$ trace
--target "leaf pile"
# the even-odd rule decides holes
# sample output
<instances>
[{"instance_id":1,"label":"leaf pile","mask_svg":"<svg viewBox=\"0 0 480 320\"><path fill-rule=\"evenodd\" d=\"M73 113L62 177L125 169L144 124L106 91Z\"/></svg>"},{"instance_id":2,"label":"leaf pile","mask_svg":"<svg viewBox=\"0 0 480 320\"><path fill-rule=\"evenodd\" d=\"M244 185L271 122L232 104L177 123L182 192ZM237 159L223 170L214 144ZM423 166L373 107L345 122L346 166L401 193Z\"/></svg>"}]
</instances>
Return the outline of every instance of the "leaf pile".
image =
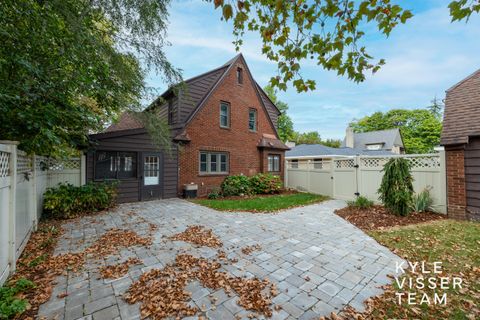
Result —
<instances>
[{"instance_id":1,"label":"leaf pile","mask_svg":"<svg viewBox=\"0 0 480 320\"><path fill-rule=\"evenodd\" d=\"M346 207L341 209L335 210L335 213L364 231L377 230L383 230L381 229L397 226L402 226L437 220L445 219L445 216L441 214L430 212L414 212L407 216L401 216L391 213L382 206L376 205L366 209L351 207Z\"/></svg>"},{"instance_id":2,"label":"leaf pile","mask_svg":"<svg viewBox=\"0 0 480 320\"><path fill-rule=\"evenodd\" d=\"M123 247L140 246L144 246L148 247L152 242L151 237L142 237L133 231L118 229L110 229L91 245L81 252L73 253L69 253L53 256L53 251L63 231L61 227L63 221L51 220L40 222L37 232L33 232L21 256L17 262L17 272L9 279L8 283L13 283L22 278L28 279L35 284L34 288L25 293L25 297L31 306L29 310L17 316L18 319L31 319L37 315L39 306L49 300L52 293L55 277L64 274L68 271L77 272L82 268L87 258L101 259L109 255L118 253L118 250Z\"/></svg>"},{"instance_id":3,"label":"leaf pile","mask_svg":"<svg viewBox=\"0 0 480 320\"><path fill-rule=\"evenodd\" d=\"M216 235L214 235L211 229L206 229L200 225L195 225L191 226L188 226L186 230L182 232L168 238L172 240L183 241L191 243L202 246L206 246L215 248L223 246L223 244Z\"/></svg>"},{"instance_id":4,"label":"leaf pile","mask_svg":"<svg viewBox=\"0 0 480 320\"><path fill-rule=\"evenodd\" d=\"M139 236L135 231L114 228L109 230L98 239L89 247L85 251L86 254L92 255L95 257L104 257L108 255L117 254L120 248L125 248L135 246L143 246L148 248L152 243L152 238Z\"/></svg>"},{"instance_id":5,"label":"leaf pile","mask_svg":"<svg viewBox=\"0 0 480 320\"><path fill-rule=\"evenodd\" d=\"M100 270L99 269L102 278L105 279L109 278L110 279L114 279L119 278L123 276L128 273L129 267L132 265L142 264L141 260L137 258L129 258L129 259L121 263L113 265L101 267Z\"/></svg>"},{"instance_id":6,"label":"leaf pile","mask_svg":"<svg viewBox=\"0 0 480 320\"><path fill-rule=\"evenodd\" d=\"M246 255L250 255L252 252L256 251L261 250L261 246L258 244L254 245L248 246L242 248L241 251L242 253Z\"/></svg>"},{"instance_id":7,"label":"leaf pile","mask_svg":"<svg viewBox=\"0 0 480 320\"><path fill-rule=\"evenodd\" d=\"M203 258L199 258L186 254L181 254L176 257L175 262L162 269L154 269L144 274L132 285L124 296L125 300L129 303L143 302L140 308L142 318L163 319L169 317L179 317L192 316L201 310L188 304L191 294L185 290L186 285L192 281L197 280L205 287L212 289L224 289L226 294L231 295L233 291L239 295L238 304L246 309L260 313L268 317L272 316L271 297L278 293L276 286L266 279L234 277L220 270L221 264L216 260L210 260Z\"/></svg>"}]
</instances>

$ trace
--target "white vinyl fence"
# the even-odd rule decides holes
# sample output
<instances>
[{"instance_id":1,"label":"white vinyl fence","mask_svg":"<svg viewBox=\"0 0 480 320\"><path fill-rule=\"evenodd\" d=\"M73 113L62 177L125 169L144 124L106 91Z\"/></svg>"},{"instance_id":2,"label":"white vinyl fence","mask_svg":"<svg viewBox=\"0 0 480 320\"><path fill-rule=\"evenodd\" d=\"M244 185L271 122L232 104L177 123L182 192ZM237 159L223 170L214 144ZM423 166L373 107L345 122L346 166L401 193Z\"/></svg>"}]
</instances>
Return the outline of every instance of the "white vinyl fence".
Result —
<instances>
[{"instance_id":1,"label":"white vinyl fence","mask_svg":"<svg viewBox=\"0 0 480 320\"><path fill-rule=\"evenodd\" d=\"M76 185L85 184L85 157L60 160L26 154L17 148L17 143L8 141L0 141L0 286L4 283L9 274L15 270L15 264L29 238L31 231L36 229L38 221L41 217L43 204L43 195L47 188L56 186L59 182L66 182Z\"/></svg>"},{"instance_id":2,"label":"white vinyl fence","mask_svg":"<svg viewBox=\"0 0 480 320\"><path fill-rule=\"evenodd\" d=\"M417 193L426 188L430 189L433 200L433 209L442 213L446 213L446 182L445 159L444 150L436 154L381 156L363 156L321 159L317 156L314 160L298 160L298 162L286 161L285 182L287 187L299 190L326 195L336 199L353 200L359 195L364 196L374 201L379 202L377 191L380 185L383 175L382 169L385 163L392 157L401 157L406 159L411 163L414 189Z\"/></svg>"}]
</instances>

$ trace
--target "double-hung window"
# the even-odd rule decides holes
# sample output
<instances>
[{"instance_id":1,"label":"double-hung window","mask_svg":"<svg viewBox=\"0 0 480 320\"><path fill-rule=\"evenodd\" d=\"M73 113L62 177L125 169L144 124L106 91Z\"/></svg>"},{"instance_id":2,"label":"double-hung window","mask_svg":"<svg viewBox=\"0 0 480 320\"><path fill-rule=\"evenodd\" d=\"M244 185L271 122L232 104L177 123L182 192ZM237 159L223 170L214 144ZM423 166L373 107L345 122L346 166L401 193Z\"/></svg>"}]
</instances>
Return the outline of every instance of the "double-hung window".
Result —
<instances>
[{"instance_id":1,"label":"double-hung window","mask_svg":"<svg viewBox=\"0 0 480 320\"><path fill-rule=\"evenodd\" d=\"M206 152L202 151L200 154L200 166L199 170L201 174L228 174L228 153L220 152Z\"/></svg>"},{"instance_id":2,"label":"double-hung window","mask_svg":"<svg viewBox=\"0 0 480 320\"><path fill-rule=\"evenodd\" d=\"M243 84L243 72L242 68L238 67L240 68L237 68L237 80L238 84Z\"/></svg>"},{"instance_id":3,"label":"double-hung window","mask_svg":"<svg viewBox=\"0 0 480 320\"><path fill-rule=\"evenodd\" d=\"M136 171L137 163L136 165L137 155L135 152L123 152L101 151L97 151L95 154L95 180L121 179L136 178Z\"/></svg>"},{"instance_id":4,"label":"double-hung window","mask_svg":"<svg viewBox=\"0 0 480 320\"><path fill-rule=\"evenodd\" d=\"M249 111L249 130L252 131L257 131L257 113L256 109L252 108L250 108Z\"/></svg>"},{"instance_id":5,"label":"double-hung window","mask_svg":"<svg viewBox=\"0 0 480 320\"><path fill-rule=\"evenodd\" d=\"M229 104L225 102L221 102L220 107L220 127L225 128L229 128L230 126L230 106Z\"/></svg>"},{"instance_id":6,"label":"double-hung window","mask_svg":"<svg viewBox=\"0 0 480 320\"><path fill-rule=\"evenodd\" d=\"M280 170L280 155L277 155L272 154L268 155L268 171L271 172L279 172Z\"/></svg>"}]
</instances>

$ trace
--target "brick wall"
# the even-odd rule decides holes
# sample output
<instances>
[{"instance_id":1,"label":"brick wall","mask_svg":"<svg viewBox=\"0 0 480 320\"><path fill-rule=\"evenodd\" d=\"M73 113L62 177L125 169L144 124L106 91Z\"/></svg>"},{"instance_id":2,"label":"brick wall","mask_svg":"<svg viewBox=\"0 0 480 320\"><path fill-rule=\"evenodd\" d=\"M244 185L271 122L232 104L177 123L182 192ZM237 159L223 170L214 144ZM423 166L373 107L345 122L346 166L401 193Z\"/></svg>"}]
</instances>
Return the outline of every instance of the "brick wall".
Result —
<instances>
[{"instance_id":1,"label":"brick wall","mask_svg":"<svg viewBox=\"0 0 480 320\"><path fill-rule=\"evenodd\" d=\"M465 177L464 154L463 145L460 149L459 147L453 148L446 148L446 161L447 183L447 199L448 213L449 217L462 220L466 219L466 198Z\"/></svg>"},{"instance_id":2,"label":"brick wall","mask_svg":"<svg viewBox=\"0 0 480 320\"><path fill-rule=\"evenodd\" d=\"M183 192L183 185L192 182L199 185L199 195L205 195L214 188L220 186L226 175L200 175L199 170L199 151L221 151L229 153L229 175L243 174L250 176L262 171L264 161L266 161L266 154L257 148L263 133L276 135L268 116L260 101L252 82L247 73L245 66L241 63L237 63L230 71L208 99L202 108L187 126L186 130L191 139L189 143L181 147L179 154L179 193ZM219 119L220 101L230 102L230 128L226 129L220 127ZM251 132L248 127L249 108L255 108L257 112L257 132ZM243 84L237 84L236 73L237 67L241 67L243 71ZM276 150L275 153L281 154L281 166L282 172L279 173L283 179L283 172L284 152Z\"/></svg>"}]
</instances>

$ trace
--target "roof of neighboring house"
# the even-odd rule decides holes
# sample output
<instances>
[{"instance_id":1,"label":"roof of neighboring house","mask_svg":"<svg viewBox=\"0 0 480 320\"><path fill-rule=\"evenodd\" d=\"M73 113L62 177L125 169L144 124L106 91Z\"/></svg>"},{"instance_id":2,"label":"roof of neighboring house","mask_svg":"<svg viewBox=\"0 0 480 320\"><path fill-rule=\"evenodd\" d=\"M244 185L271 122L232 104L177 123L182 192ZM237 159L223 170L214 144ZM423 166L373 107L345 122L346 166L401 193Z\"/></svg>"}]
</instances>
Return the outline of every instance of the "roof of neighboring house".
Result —
<instances>
[{"instance_id":1,"label":"roof of neighboring house","mask_svg":"<svg viewBox=\"0 0 480 320\"><path fill-rule=\"evenodd\" d=\"M441 145L463 144L468 142L470 136L480 135L480 69L475 72L446 91L445 108L443 126L441 137Z\"/></svg>"},{"instance_id":2,"label":"roof of neighboring house","mask_svg":"<svg viewBox=\"0 0 480 320\"><path fill-rule=\"evenodd\" d=\"M285 153L285 157L302 157L329 156L344 156L367 155L392 155L393 153L389 151L383 150L366 150L351 148L344 147L336 148L326 146L319 144L313 144L309 145L305 144L301 144L294 147L290 150Z\"/></svg>"},{"instance_id":3,"label":"roof of neighboring house","mask_svg":"<svg viewBox=\"0 0 480 320\"><path fill-rule=\"evenodd\" d=\"M124 112L120 117L118 121L118 122L112 124L103 132L112 132L126 130L143 128L143 124L138 120L132 112Z\"/></svg>"},{"instance_id":4,"label":"roof of neighboring house","mask_svg":"<svg viewBox=\"0 0 480 320\"><path fill-rule=\"evenodd\" d=\"M399 128L390 129L375 131L359 133L354 133L354 149L358 149L362 150L366 149L366 145L379 144L383 144L382 149L390 150L395 146L403 146L403 141L400 132ZM341 147L346 147L344 138Z\"/></svg>"}]
</instances>

